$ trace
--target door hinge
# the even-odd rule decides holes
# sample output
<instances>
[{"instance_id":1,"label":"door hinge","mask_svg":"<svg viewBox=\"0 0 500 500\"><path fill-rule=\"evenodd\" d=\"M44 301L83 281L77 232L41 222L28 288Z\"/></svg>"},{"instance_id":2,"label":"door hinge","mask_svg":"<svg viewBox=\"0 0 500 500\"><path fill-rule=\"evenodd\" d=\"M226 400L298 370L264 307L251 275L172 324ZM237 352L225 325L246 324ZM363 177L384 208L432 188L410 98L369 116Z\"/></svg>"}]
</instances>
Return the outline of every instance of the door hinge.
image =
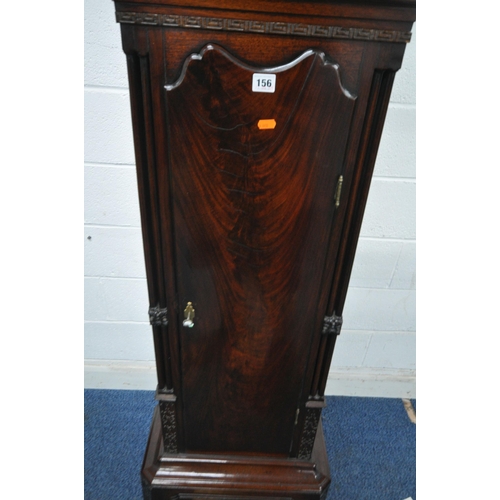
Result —
<instances>
[{"instance_id":1,"label":"door hinge","mask_svg":"<svg viewBox=\"0 0 500 500\"><path fill-rule=\"evenodd\" d=\"M340 204L340 200L341 196L343 181L343 175L340 175L338 179L336 188L335 197L335 208L338 208Z\"/></svg>"},{"instance_id":2,"label":"door hinge","mask_svg":"<svg viewBox=\"0 0 500 500\"><path fill-rule=\"evenodd\" d=\"M296 412L295 422L294 425L297 425L298 423L300 411L300 409L297 409Z\"/></svg>"}]
</instances>

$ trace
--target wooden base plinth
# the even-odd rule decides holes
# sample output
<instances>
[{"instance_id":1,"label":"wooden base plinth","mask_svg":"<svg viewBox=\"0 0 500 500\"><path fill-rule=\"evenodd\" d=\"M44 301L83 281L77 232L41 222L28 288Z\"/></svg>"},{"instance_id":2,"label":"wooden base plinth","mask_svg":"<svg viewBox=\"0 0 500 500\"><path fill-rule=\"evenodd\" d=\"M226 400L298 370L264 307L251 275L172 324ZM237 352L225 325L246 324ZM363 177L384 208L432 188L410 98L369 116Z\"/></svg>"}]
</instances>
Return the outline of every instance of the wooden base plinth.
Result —
<instances>
[{"instance_id":1,"label":"wooden base plinth","mask_svg":"<svg viewBox=\"0 0 500 500\"><path fill-rule=\"evenodd\" d=\"M243 456L227 456L176 454L164 454L160 419L158 408L155 412L141 473L145 500L221 500L225 499L242 500L257 498L288 500L325 499L330 482L328 461L321 422L319 427L310 461L292 459L266 458Z\"/></svg>"}]
</instances>

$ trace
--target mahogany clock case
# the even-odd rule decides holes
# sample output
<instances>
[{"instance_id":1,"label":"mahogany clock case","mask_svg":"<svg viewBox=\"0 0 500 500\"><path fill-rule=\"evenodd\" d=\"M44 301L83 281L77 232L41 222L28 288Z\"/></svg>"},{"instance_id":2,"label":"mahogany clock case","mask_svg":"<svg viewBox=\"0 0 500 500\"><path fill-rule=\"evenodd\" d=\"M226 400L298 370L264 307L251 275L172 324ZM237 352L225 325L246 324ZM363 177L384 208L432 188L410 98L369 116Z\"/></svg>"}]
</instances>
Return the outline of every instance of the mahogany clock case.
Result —
<instances>
[{"instance_id":1,"label":"mahogany clock case","mask_svg":"<svg viewBox=\"0 0 500 500\"><path fill-rule=\"evenodd\" d=\"M137 0L133 2L115 2L128 67L141 216L158 381L156 410L142 472L145 498L324 498L330 479L320 420L327 377L336 339L342 323L342 312L376 155L394 77L401 64L415 14L413 1L366 2L222 1Z\"/></svg>"}]
</instances>

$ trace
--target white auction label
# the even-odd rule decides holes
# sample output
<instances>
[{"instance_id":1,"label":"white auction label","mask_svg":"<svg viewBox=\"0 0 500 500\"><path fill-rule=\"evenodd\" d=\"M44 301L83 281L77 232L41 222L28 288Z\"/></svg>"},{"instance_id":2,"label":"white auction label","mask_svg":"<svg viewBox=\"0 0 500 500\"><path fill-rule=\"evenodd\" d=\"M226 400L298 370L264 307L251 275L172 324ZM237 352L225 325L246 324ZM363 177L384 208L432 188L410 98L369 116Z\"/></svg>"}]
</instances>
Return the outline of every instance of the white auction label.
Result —
<instances>
[{"instance_id":1,"label":"white auction label","mask_svg":"<svg viewBox=\"0 0 500 500\"><path fill-rule=\"evenodd\" d=\"M261 92L274 93L276 85L276 74L264 74L254 73L252 81L252 92Z\"/></svg>"}]
</instances>

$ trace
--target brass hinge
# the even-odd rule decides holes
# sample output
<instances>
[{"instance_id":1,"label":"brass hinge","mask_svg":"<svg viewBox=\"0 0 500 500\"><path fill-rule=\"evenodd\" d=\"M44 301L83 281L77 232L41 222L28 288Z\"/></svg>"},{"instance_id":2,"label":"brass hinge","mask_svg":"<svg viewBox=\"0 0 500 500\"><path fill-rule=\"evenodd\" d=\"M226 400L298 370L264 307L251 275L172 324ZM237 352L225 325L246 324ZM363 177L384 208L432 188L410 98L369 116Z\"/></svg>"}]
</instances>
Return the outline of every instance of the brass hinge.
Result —
<instances>
[{"instance_id":1,"label":"brass hinge","mask_svg":"<svg viewBox=\"0 0 500 500\"><path fill-rule=\"evenodd\" d=\"M343 182L343 175L340 175L338 180L337 183L335 197L335 208L338 208L340 204L340 200Z\"/></svg>"},{"instance_id":2,"label":"brass hinge","mask_svg":"<svg viewBox=\"0 0 500 500\"><path fill-rule=\"evenodd\" d=\"M296 412L295 422L294 425L297 425L298 423L300 411L300 409L297 409Z\"/></svg>"}]
</instances>

